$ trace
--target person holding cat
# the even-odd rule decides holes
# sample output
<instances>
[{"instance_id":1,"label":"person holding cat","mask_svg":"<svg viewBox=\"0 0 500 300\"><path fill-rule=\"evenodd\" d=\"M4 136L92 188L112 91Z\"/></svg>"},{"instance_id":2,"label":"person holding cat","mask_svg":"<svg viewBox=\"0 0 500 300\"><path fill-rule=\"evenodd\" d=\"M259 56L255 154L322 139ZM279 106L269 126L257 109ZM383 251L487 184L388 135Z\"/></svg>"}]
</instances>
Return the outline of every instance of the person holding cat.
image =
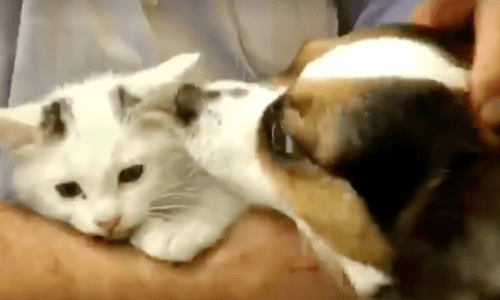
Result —
<instances>
[{"instance_id":1,"label":"person holding cat","mask_svg":"<svg viewBox=\"0 0 500 300\"><path fill-rule=\"evenodd\" d=\"M0 79L1 89L0 100L4 106L14 106L34 100L59 84L83 78L94 72L110 69L119 71L132 70L154 65L177 53L198 49L207 55L214 70L213 78L224 77L251 81L283 69L289 62L304 39L334 36L365 26L374 26L385 23L411 21L430 25L455 27L470 22L468 15L476 13L476 54L471 82L473 102L486 124L495 124L500 111L494 99L500 95L500 28L500 2L493 0L402 0L389 2L385 0L345 1L282 1L278 2L232 1L212 1L194 2L168 1L137 1L62 1L56 4L51 1L17 0L0 0L0 51ZM42 253L45 246L54 256L54 260L63 262L49 271L55 274L70 272L63 265L81 265L83 269L88 265L55 248L41 239L58 240L63 245L65 239L71 240L83 258L86 252L79 237L69 236L62 230L54 230L47 236L25 234L37 243L18 243L16 253ZM101 265L110 261L106 282L118 282L130 288L129 281L134 279L123 275L137 271L138 257L129 254L89 250L94 263L89 265ZM12 294L19 296L15 283L26 279L21 276L34 268L27 263L15 265L13 272L3 274L11 284L2 287L2 291L11 289ZM2 194L9 190L11 172L2 154L0 177ZM34 218L31 227L23 229L22 222L17 225L20 233L48 226L46 220ZM8 209L3 212L9 216L0 230L6 233L13 228L7 226L20 217ZM153 274L145 277L165 278L163 269L153 266L140 274ZM499 143L495 138L493 126L485 126L491 134L489 140L492 144ZM159 279L146 289L154 289L164 285ZM93 11L89 23L82 11ZM207 264L220 265L220 261L213 259ZM276 288L286 289L287 284L282 282ZM305 273L303 283L312 277ZM30 246L42 252L30 252ZM108 294L105 289L100 295ZM79 276L65 276L72 279ZM88 286L98 286L92 282ZM315 289L313 282L309 288ZM263 284L262 289L270 288ZM37 290L44 291L41 285Z\"/></svg>"}]
</instances>

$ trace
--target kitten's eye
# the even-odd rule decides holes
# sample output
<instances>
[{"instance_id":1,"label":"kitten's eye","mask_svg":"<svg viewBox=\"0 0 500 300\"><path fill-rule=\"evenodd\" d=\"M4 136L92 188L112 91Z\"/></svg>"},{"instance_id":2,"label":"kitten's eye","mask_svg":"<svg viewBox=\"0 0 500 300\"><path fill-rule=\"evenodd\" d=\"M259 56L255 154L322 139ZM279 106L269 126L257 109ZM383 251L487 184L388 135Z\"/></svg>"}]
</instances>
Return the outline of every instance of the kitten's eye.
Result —
<instances>
[{"instance_id":1,"label":"kitten's eye","mask_svg":"<svg viewBox=\"0 0 500 300\"><path fill-rule=\"evenodd\" d=\"M67 198L73 198L83 193L78 183L74 181L71 182L70 182L59 184L55 186L56 189L62 197Z\"/></svg>"},{"instance_id":2,"label":"kitten's eye","mask_svg":"<svg viewBox=\"0 0 500 300\"><path fill-rule=\"evenodd\" d=\"M142 176L143 170L143 165L134 165L130 167L123 170L119 173L119 183L125 183L132 182L137 180Z\"/></svg>"}]
</instances>

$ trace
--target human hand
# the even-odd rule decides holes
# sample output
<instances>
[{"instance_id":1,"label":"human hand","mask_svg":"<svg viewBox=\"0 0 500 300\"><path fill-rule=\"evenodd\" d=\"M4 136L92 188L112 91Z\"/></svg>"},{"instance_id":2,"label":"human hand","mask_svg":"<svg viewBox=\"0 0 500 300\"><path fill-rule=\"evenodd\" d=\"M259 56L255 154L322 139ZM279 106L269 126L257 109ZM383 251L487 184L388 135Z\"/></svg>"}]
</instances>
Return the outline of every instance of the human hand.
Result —
<instances>
[{"instance_id":1,"label":"human hand","mask_svg":"<svg viewBox=\"0 0 500 300\"><path fill-rule=\"evenodd\" d=\"M412 22L437 27L454 29L474 23L475 35L474 57L470 79L471 99L474 112L479 118L480 125L483 136L490 145L500 148L500 30L500 1L496 0L427 0L417 7L412 15Z\"/></svg>"},{"instance_id":2,"label":"human hand","mask_svg":"<svg viewBox=\"0 0 500 300\"><path fill-rule=\"evenodd\" d=\"M121 299L269 299L355 299L352 289L341 280L342 272L330 275L318 268L314 257L301 251L299 235L291 220L268 213L254 213L246 215L233 229L225 243L201 256L194 263L173 268L164 263L151 259L129 245L111 245L95 241L61 223L46 219L34 213L13 207L0 199L0 252L2 256L0 263L0 294L2 299Z\"/></svg>"}]
</instances>

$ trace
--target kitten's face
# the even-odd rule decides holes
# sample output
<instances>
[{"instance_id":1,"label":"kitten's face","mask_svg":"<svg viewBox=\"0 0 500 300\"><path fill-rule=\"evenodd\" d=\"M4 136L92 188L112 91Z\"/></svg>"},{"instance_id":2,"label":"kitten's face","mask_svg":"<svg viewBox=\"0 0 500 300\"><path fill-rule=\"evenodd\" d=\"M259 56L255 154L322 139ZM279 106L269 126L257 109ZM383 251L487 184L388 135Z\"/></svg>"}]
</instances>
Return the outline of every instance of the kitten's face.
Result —
<instances>
[{"instance_id":1,"label":"kitten's face","mask_svg":"<svg viewBox=\"0 0 500 300\"><path fill-rule=\"evenodd\" d=\"M42 101L14 108L4 109L0 112L0 142L4 148L8 148L14 159L14 187L18 198L41 214L68 222L77 229L88 234L119 238L125 237L145 219L151 202L162 197L165 190L176 179L170 172L184 155L178 136L181 132L176 120L171 113L173 96L177 89L179 81L184 79L198 60L199 54L181 54L157 67L126 76L108 75L93 78L79 84L66 85L45 97Z\"/></svg>"}]
</instances>

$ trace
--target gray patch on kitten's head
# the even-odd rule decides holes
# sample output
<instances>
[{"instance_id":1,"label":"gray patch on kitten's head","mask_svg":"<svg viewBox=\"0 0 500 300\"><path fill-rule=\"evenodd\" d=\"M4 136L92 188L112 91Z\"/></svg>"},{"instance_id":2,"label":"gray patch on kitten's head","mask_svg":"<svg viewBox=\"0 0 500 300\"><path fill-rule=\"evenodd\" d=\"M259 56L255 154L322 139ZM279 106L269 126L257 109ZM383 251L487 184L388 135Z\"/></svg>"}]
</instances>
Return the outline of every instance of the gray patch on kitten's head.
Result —
<instances>
[{"instance_id":1,"label":"gray patch on kitten's head","mask_svg":"<svg viewBox=\"0 0 500 300\"><path fill-rule=\"evenodd\" d=\"M141 102L140 98L128 92L123 85L118 85L115 90L111 91L110 100L111 98L112 104L111 102L115 114L117 118L121 121L127 119L128 115L128 110L134 107Z\"/></svg>"},{"instance_id":2,"label":"gray patch on kitten's head","mask_svg":"<svg viewBox=\"0 0 500 300\"><path fill-rule=\"evenodd\" d=\"M246 96L250 92L246 89L242 88L237 87L239 88L229 89L211 90L207 90L204 94L205 98L212 99L217 98L221 96L221 93L226 93L230 95L231 97L236 98L240 98Z\"/></svg>"},{"instance_id":3,"label":"gray patch on kitten's head","mask_svg":"<svg viewBox=\"0 0 500 300\"><path fill-rule=\"evenodd\" d=\"M208 90L207 92L206 90L205 96L210 99L216 98L220 97L221 93L219 91L215 90Z\"/></svg>"},{"instance_id":4,"label":"gray patch on kitten's head","mask_svg":"<svg viewBox=\"0 0 500 300\"><path fill-rule=\"evenodd\" d=\"M48 138L60 138L64 136L67 130L68 121L73 118L71 107L67 99L61 98L47 105L42 108L42 120L40 124L40 129L44 132L44 136Z\"/></svg>"},{"instance_id":5,"label":"gray patch on kitten's head","mask_svg":"<svg viewBox=\"0 0 500 300\"><path fill-rule=\"evenodd\" d=\"M118 95L120 103L120 106L122 109L126 109L134 107L136 105L141 102L141 99L131 94L121 85L120 84L117 88Z\"/></svg>"},{"instance_id":6,"label":"gray patch on kitten's head","mask_svg":"<svg viewBox=\"0 0 500 300\"><path fill-rule=\"evenodd\" d=\"M188 83L181 86L178 90L175 98L176 116L186 125L188 125L197 118L199 113L203 108L205 102L216 100L224 94L228 94L231 98L242 98L250 92L246 89L237 87L232 89L217 89L205 90L194 84Z\"/></svg>"},{"instance_id":7,"label":"gray patch on kitten's head","mask_svg":"<svg viewBox=\"0 0 500 300\"><path fill-rule=\"evenodd\" d=\"M248 95L249 91L247 89L241 88L235 88L231 90L229 90L229 93L232 97L237 98L243 97Z\"/></svg>"}]
</instances>

